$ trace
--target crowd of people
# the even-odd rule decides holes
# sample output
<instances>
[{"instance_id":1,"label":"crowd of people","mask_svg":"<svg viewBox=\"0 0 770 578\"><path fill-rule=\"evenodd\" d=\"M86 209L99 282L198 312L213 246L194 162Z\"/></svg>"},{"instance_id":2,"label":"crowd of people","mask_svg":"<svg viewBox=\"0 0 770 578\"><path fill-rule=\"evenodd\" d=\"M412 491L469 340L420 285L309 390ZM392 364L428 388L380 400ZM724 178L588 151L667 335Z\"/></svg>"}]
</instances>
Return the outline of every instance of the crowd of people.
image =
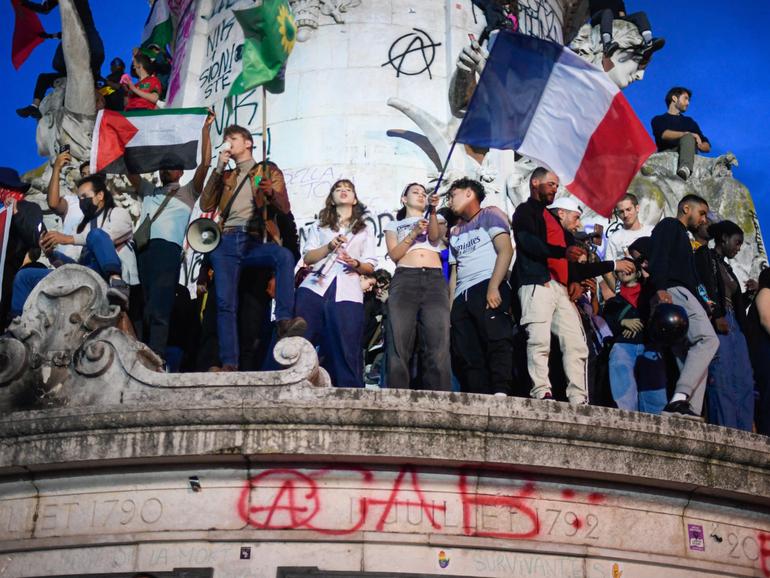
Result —
<instances>
[{"instance_id":1,"label":"crowd of people","mask_svg":"<svg viewBox=\"0 0 770 578\"><path fill-rule=\"evenodd\" d=\"M235 124L224 129L224 145L212 170L211 113L201 129L201 160L191 181L181 186L183 167L169 166L160 171L160 187L135 174L127 176L143 206L137 224L114 200L104 175L90 174L88 162L81 165L75 194L60 191L62 169L74 161L66 149L56 156L47 192L47 205L62 221L61 231L47 231L39 206L24 199L28 186L12 168L0 168L0 196L14 214L5 260L0 318L5 326L21 312L34 287L57 266L75 262L96 272L109 284L108 299L123 311L121 327L146 343L171 371L236 371L274 368L270 349L278 338L301 335L313 343L335 386L409 388L567 401L574 405L593 404L708 421L720 425L770 434L770 272L742 286L729 264L743 244L743 231L734 222L714 219L706 200L691 193L680 199L677 214L652 227L641 224L637 197L627 193L616 205L619 227L606 237L598 227L587 233L581 222L582 209L571 196L556 197L560 179L546 167L537 167L529 177L530 196L510 215L485 203L483 184L465 177L452 182L442 199L419 182L405 185L396 217L384 230L387 255L396 272L378 269L377 238L351 179L334 182L301 247L282 170L273 162L255 160L251 131ZM666 112L651 122L659 149L679 151L678 177L689 179L696 153L710 150L709 142L693 119L685 115L692 92L677 86L666 94ZM153 58L138 50L132 57L133 81L116 58L101 90L107 107L154 108L165 87L156 74L168 60L156 49ZM202 260L195 299L179 281L187 226L196 201L204 212L217 213L222 241ZM41 79L33 102L18 113L32 117L52 77ZM605 51L612 52L612 37L605 38Z\"/></svg>"}]
</instances>

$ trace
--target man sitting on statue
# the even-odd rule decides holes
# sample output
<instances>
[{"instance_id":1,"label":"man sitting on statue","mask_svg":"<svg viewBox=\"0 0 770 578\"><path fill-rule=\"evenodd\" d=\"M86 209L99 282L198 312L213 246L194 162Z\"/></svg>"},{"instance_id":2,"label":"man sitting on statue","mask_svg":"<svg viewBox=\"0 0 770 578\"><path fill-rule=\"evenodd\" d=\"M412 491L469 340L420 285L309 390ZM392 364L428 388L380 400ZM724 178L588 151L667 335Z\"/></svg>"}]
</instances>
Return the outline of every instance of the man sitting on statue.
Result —
<instances>
[{"instance_id":1,"label":"man sitting on statue","mask_svg":"<svg viewBox=\"0 0 770 578\"><path fill-rule=\"evenodd\" d=\"M688 179L692 173L696 151L707 153L711 150L710 142L701 130L697 122L684 114L689 107L692 91L683 87L674 87L668 91L665 100L668 109L666 113L654 117L651 122L653 134L659 151L676 150L679 154L677 175L684 180Z\"/></svg>"},{"instance_id":2,"label":"man sitting on statue","mask_svg":"<svg viewBox=\"0 0 770 578\"><path fill-rule=\"evenodd\" d=\"M276 213L290 213L290 206L282 172L272 163L257 163L252 156L253 138L246 128L232 124L224 130L225 145L219 154L217 166L208 179L199 204L203 213L219 209L222 232L222 241L210 255L217 291L217 323L222 371L237 371L239 366L239 349L237 324L238 306L238 286L242 268L250 267L265 267L274 270L277 329L279 337L303 335L308 324L301 318L292 316L294 305L294 259L290 250L282 246L280 231L276 223ZM232 157L235 163L235 170L224 170Z\"/></svg>"},{"instance_id":3,"label":"man sitting on statue","mask_svg":"<svg viewBox=\"0 0 770 578\"><path fill-rule=\"evenodd\" d=\"M132 73L138 78L138 82L134 83L126 74L120 81L127 95L125 106L126 111L133 110L156 109L158 101L163 90L160 80L155 75L153 63L148 56L140 52L135 52L132 63Z\"/></svg>"},{"instance_id":4,"label":"man sitting on statue","mask_svg":"<svg viewBox=\"0 0 770 578\"><path fill-rule=\"evenodd\" d=\"M633 23L639 30L645 45L652 52L659 50L664 46L665 42L664 38L653 38L650 24L646 13L642 12L627 14L624 0L589 0L589 10L592 26L599 24L605 58L611 58L615 51L619 50L619 44L613 40L613 20L620 19Z\"/></svg>"}]
</instances>

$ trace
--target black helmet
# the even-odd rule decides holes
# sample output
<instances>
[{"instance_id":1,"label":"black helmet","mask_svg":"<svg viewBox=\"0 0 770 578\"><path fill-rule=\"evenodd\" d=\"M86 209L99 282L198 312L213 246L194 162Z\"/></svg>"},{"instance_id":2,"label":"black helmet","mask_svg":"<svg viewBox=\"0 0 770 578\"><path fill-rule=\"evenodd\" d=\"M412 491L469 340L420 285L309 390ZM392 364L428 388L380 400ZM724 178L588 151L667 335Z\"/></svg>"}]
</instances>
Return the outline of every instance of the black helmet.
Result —
<instances>
[{"instance_id":1,"label":"black helmet","mask_svg":"<svg viewBox=\"0 0 770 578\"><path fill-rule=\"evenodd\" d=\"M674 345L686 337L689 327L689 322L686 310L682 307L678 305L666 303L659 303L652 312L649 324L649 333L653 342L657 344L669 346Z\"/></svg>"}]
</instances>

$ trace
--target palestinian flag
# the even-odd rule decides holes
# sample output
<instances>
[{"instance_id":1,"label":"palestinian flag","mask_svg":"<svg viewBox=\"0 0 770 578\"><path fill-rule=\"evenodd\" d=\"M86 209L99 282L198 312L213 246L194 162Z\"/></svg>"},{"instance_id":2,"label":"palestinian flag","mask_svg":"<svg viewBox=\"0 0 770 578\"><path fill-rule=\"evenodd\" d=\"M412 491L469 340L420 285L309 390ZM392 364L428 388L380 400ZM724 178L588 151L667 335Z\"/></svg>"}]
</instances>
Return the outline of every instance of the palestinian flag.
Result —
<instances>
[{"instance_id":1,"label":"palestinian flag","mask_svg":"<svg viewBox=\"0 0 770 578\"><path fill-rule=\"evenodd\" d=\"M90 164L92 172L103 172L109 174L143 174L166 168L194 169L197 165L199 141L203 125L207 115L207 108L193 108L141 110L121 112L101 109L97 116L93 135Z\"/></svg>"},{"instance_id":2,"label":"palestinian flag","mask_svg":"<svg viewBox=\"0 0 770 578\"><path fill-rule=\"evenodd\" d=\"M163 50L172 43L173 37L173 24L170 10L168 4L168 0L155 0L150 13L145 23L141 39L141 48L147 48L150 44L155 44Z\"/></svg>"},{"instance_id":3,"label":"palestinian flag","mask_svg":"<svg viewBox=\"0 0 770 578\"><path fill-rule=\"evenodd\" d=\"M233 83L229 95L234 96L248 91L255 87L267 84L266 88L272 92L283 92L283 77L282 72L296 41L296 24L287 0L264 0L260 6L241 10L234 10L233 13L243 30L245 38L242 55L242 70Z\"/></svg>"}]
</instances>

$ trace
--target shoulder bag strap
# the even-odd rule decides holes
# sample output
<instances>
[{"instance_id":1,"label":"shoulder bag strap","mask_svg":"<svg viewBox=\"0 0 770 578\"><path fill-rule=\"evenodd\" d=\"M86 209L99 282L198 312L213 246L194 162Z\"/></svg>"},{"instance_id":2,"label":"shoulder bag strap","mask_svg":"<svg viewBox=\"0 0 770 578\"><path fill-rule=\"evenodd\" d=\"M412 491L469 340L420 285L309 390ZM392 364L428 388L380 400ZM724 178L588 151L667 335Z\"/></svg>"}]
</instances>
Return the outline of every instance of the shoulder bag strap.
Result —
<instances>
[{"instance_id":1,"label":"shoulder bag strap","mask_svg":"<svg viewBox=\"0 0 770 578\"><path fill-rule=\"evenodd\" d=\"M250 180L251 176L247 173L243 180L241 182L236 189L221 213L220 212L221 226L223 227L228 217L234 202L237 196L240 192L246 182Z\"/></svg>"},{"instance_id":2,"label":"shoulder bag strap","mask_svg":"<svg viewBox=\"0 0 770 578\"><path fill-rule=\"evenodd\" d=\"M170 201L172 197L174 197L178 191L180 187L177 187L174 191L166 194L164 199L150 220L150 224L154 223L155 221L163 211L166 207Z\"/></svg>"}]
</instances>

